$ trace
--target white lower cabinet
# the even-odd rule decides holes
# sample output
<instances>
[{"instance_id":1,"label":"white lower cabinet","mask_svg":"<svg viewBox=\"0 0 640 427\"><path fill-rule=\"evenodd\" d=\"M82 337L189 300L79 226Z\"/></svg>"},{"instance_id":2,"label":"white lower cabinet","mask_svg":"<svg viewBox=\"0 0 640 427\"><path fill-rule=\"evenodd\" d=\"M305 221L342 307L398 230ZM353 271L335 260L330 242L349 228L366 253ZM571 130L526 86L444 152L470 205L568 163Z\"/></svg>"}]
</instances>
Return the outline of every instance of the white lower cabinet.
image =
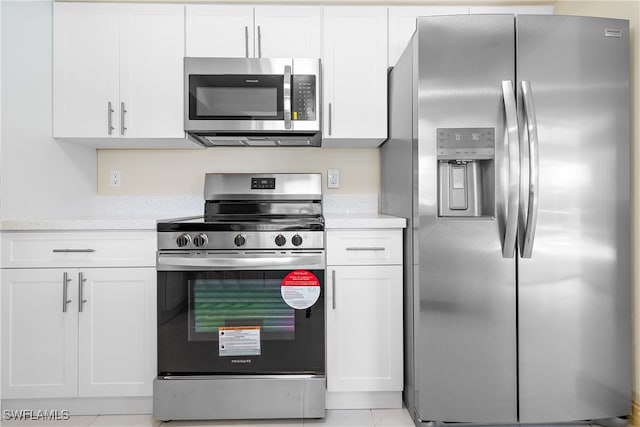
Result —
<instances>
[{"instance_id":1,"label":"white lower cabinet","mask_svg":"<svg viewBox=\"0 0 640 427\"><path fill-rule=\"evenodd\" d=\"M3 407L5 402L22 399L64 399L69 404L73 398L111 398L151 397L153 380L156 374L156 307L155 231L127 231L65 232L2 232L2 261L0 293L2 317L1 376Z\"/></svg>"},{"instance_id":2,"label":"white lower cabinet","mask_svg":"<svg viewBox=\"0 0 640 427\"><path fill-rule=\"evenodd\" d=\"M326 308L327 316L327 358L326 363L328 408L337 409L372 407L393 407L401 405L401 393L403 389L403 335L402 230L327 230Z\"/></svg>"},{"instance_id":3,"label":"white lower cabinet","mask_svg":"<svg viewBox=\"0 0 640 427\"><path fill-rule=\"evenodd\" d=\"M77 394L77 368L78 328L77 301L66 306L67 313L63 311L63 279L66 271L61 269L25 270L2 270L2 366L2 398L36 398L72 396ZM77 296L77 285L68 287L68 297L76 287Z\"/></svg>"},{"instance_id":4,"label":"white lower cabinet","mask_svg":"<svg viewBox=\"0 0 640 427\"><path fill-rule=\"evenodd\" d=\"M328 290L327 328L330 333L331 340L327 345L327 390L332 391L401 391L403 386L402 369L402 268L399 264L390 266L345 266L327 267L327 273L331 285Z\"/></svg>"},{"instance_id":5,"label":"white lower cabinet","mask_svg":"<svg viewBox=\"0 0 640 427\"><path fill-rule=\"evenodd\" d=\"M2 338L2 399L29 398L123 396L151 396L155 367L155 268L87 268L83 269L3 269L2 274Z\"/></svg>"}]
</instances>

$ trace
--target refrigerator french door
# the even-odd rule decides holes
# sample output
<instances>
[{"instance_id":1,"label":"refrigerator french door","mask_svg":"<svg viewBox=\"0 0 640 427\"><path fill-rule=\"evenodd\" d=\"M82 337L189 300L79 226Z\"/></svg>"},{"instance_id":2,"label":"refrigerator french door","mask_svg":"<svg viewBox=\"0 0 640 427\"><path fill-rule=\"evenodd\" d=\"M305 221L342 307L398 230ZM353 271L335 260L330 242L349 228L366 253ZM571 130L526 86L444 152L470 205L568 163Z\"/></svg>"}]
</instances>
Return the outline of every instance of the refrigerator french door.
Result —
<instances>
[{"instance_id":1,"label":"refrigerator french door","mask_svg":"<svg viewBox=\"0 0 640 427\"><path fill-rule=\"evenodd\" d=\"M382 147L382 211L409 218L405 246L406 404L416 421L496 423L535 423L601 419L625 415L629 413L631 384L629 162L629 62L628 21L561 16L461 15L418 18L417 30L390 77L390 138Z\"/></svg>"}]
</instances>

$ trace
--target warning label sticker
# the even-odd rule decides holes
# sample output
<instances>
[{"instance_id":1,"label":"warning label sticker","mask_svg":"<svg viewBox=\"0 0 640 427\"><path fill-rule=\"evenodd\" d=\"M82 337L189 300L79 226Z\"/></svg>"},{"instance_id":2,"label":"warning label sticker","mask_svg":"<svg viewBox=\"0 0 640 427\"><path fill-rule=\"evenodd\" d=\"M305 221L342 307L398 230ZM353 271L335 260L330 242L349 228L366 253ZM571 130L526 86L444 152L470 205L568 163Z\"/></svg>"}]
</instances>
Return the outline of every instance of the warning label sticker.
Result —
<instances>
[{"instance_id":1,"label":"warning label sticker","mask_svg":"<svg viewBox=\"0 0 640 427\"><path fill-rule=\"evenodd\" d=\"M218 328L219 338L219 356L236 356L257 355L261 355L260 336L260 327L254 326L241 327L222 327Z\"/></svg>"},{"instance_id":2,"label":"warning label sticker","mask_svg":"<svg viewBox=\"0 0 640 427\"><path fill-rule=\"evenodd\" d=\"M290 273L283 279L281 287L281 294L284 301L291 307L295 309L305 309L311 307L318 299L320 295L320 283L316 276L312 273L306 270L297 270Z\"/></svg>"}]
</instances>

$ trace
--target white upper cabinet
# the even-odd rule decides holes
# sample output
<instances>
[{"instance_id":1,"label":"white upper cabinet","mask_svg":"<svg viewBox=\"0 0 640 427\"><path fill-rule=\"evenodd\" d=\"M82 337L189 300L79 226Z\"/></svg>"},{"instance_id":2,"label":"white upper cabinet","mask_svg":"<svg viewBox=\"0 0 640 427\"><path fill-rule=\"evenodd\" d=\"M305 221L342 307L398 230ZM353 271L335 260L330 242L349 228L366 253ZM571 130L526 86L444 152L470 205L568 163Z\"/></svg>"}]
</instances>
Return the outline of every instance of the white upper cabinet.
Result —
<instances>
[{"instance_id":1,"label":"white upper cabinet","mask_svg":"<svg viewBox=\"0 0 640 427\"><path fill-rule=\"evenodd\" d=\"M268 6L262 7L215 5L186 5L186 54L191 57L261 57L268 58L291 57L321 57L321 40L322 8L314 6Z\"/></svg>"},{"instance_id":2,"label":"white upper cabinet","mask_svg":"<svg viewBox=\"0 0 640 427\"><path fill-rule=\"evenodd\" d=\"M117 107L119 99L119 48L118 7L111 4L90 4L54 3L53 40L53 92L54 110L53 133L54 137L101 137L115 135L115 128L110 130L109 123L115 124ZM115 111L110 112L109 107Z\"/></svg>"},{"instance_id":3,"label":"white upper cabinet","mask_svg":"<svg viewBox=\"0 0 640 427\"><path fill-rule=\"evenodd\" d=\"M200 5L186 5L186 56L191 57L254 57L253 7L249 6Z\"/></svg>"},{"instance_id":4,"label":"white upper cabinet","mask_svg":"<svg viewBox=\"0 0 640 427\"><path fill-rule=\"evenodd\" d=\"M542 5L538 6L471 6L468 11L472 14L526 14L550 15L553 14L553 6L547 6Z\"/></svg>"},{"instance_id":5,"label":"white upper cabinet","mask_svg":"<svg viewBox=\"0 0 640 427\"><path fill-rule=\"evenodd\" d=\"M387 138L387 7L346 7L324 7L323 56L323 147L376 147Z\"/></svg>"},{"instance_id":6,"label":"white upper cabinet","mask_svg":"<svg viewBox=\"0 0 640 427\"><path fill-rule=\"evenodd\" d=\"M389 7L389 27L388 31L389 37L389 66L394 67L403 52L416 29L416 21L417 17L424 16L450 15L465 14L469 14L469 7L446 7L434 6L416 7L406 6Z\"/></svg>"},{"instance_id":7,"label":"white upper cabinet","mask_svg":"<svg viewBox=\"0 0 640 427\"><path fill-rule=\"evenodd\" d=\"M54 3L53 46L54 123L53 130L54 138L184 138L183 125L183 74L182 67L184 52L184 5L73 3Z\"/></svg>"},{"instance_id":8,"label":"white upper cabinet","mask_svg":"<svg viewBox=\"0 0 640 427\"><path fill-rule=\"evenodd\" d=\"M320 58L322 54L321 43L322 8L311 6L284 7L284 6L255 7L256 49L255 56L267 58L291 57L298 58Z\"/></svg>"},{"instance_id":9,"label":"white upper cabinet","mask_svg":"<svg viewBox=\"0 0 640 427\"><path fill-rule=\"evenodd\" d=\"M149 137L159 138L173 137L177 138L184 137L183 122L183 85L184 27L184 10L182 5L163 5L121 4L120 12L120 135L124 137L138 138Z\"/></svg>"}]
</instances>

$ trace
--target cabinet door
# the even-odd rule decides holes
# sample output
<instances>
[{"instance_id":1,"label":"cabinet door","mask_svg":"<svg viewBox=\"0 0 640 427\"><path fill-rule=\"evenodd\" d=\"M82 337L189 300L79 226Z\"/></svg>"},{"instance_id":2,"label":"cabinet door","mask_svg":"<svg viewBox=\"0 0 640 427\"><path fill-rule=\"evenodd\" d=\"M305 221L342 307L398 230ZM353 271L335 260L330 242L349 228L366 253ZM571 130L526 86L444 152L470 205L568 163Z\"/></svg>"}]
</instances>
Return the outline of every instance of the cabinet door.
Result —
<instances>
[{"instance_id":1,"label":"cabinet door","mask_svg":"<svg viewBox=\"0 0 640 427\"><path fill-rule=\"evenodd\" d=\"M540 6L520 6L511 5L507 6L471 6L469 10L471 14L523 14L546 15L552 15L554 12L554 8L552 5L548 6L538 5Z\"/></svg>"},{"instance_id":2,"label":"cabinet door","mask_svg":"<svg viewBox=\"0 0 640 427\"><path fill-rule=\"evenodd\" d=\"M118 81L119 77L118 40L118 5L93 3L61 3L55 2L53 9L53 137L105 137L117 135L117 107L119 100ZM112 122L113 130L108 126ZM111 104L113 111L109 110Z\"/></svg>"},{"instance_id":3,"label":"cabinet door","mask_svg":"<svg viewBox=\"0 0 640 427\"><path fill-rule=\"evenodd\" d=\"M390 266L348 266L327 268L327 391L401 391L403 387L403 362L402 265Z\"/></svg>"},{"instance_id":4,"label":"cabinet door","mask_svg":"<svg viewBox=\"0 0 640 427\"><path fill-rule=\"evenodd\" d=\"M82 310L79 315L79 396L152 396L152 382L156 374L156 326L155 321L156 281L155 268L136 268L104 269L94 268L81 270L79 280L83 280L82 287Z\"/></svg>"},{"instance_id":5,"label":"cabinet door","mask_svg":"<svg viewBox=\"0 0 640 427\"><path fill-rule=\"evenodd\" d=\"M395 66L398 60L405 49L416 29L416 18L422 16L468 14L470 8L459 6L448 7L438 6L412 7L410 6L398 6L396 7L390 7L388 12L389 26L389 58L388 63L391 67Z\"/></svg>"},{"instance_id":6,"label":"cabinet door","mask_svg":"<svg viewBox=\"0 0 640 427\"><path fill-rule=\"evenodd\" d=\"M337 6L324 8L324 29L323 33L324 47L324 92L323 147L376 147L387 138L387 9L380 7L341 7Z\"/></svg>"},{"instance_id":7,"label":"cabinet door","mask_svg":"<svg viewBox=\"0 0 640 427\"><path fill-rule=\"evenodd\" d=\"M255 7L256 43L256 57L273 58L291 57L296 58L321 58L321 37L322 7L290 6L283 7L275 6Z\"/></svg>"},{"instance_id":8,"label":"cabinet door","mask_svg":"<svg viewBox=\"0 0 640 427\"><path fill-rule=\"evenodd\" d=\"M121 4L120 9L120 103L115 110L121 119L117 134L124 137L139 138L184 138L183 123L183 68L184 46L184 5Z\"/></svg>"},{"instance_id":9,"label":"cabinet door","mask_svg":"<svg viewBox=\"0 0 640 427\"><path fill-rule=\"evenodd\" d=\"M2 397L6 399L72 397L77 395L77 282L73 270L51 269L3 269L2 274ZM64 304L66 294L68 303ZM70 279L66 284L64 278Z\"/></svg>"},{"instance_id":10,"label":"cabinet door","mask_svg":"<svg viewBox=\"0 0 640 427\"><path fill-rule=\"evenodd\" d=\"M191 57L254 57L254 25L253 8L249 6L197 5L186 5L186 56Z\"/></svg>"}]
</instances>

